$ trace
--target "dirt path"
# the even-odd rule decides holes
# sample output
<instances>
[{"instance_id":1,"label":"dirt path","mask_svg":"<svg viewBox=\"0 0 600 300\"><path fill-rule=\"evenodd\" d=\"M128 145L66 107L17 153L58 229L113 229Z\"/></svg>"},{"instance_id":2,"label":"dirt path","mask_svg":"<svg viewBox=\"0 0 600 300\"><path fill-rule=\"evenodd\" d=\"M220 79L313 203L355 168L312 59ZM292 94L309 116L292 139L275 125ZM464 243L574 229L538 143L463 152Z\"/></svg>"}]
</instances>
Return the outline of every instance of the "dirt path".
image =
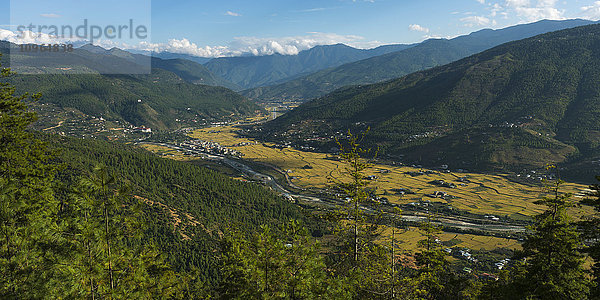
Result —
<instances>
[{"instance_id":1,"label":"dirt path","mask_svg":"<svg viewBox=\"0 0 600 300\"><path fill-rule=\"evenodd\" d=\"M46 128L41 131L44 131L51 130L56 128L61 127L64 122L65 121L59 121L58 125L52 127Z\"/></svg>"}]
</instances>

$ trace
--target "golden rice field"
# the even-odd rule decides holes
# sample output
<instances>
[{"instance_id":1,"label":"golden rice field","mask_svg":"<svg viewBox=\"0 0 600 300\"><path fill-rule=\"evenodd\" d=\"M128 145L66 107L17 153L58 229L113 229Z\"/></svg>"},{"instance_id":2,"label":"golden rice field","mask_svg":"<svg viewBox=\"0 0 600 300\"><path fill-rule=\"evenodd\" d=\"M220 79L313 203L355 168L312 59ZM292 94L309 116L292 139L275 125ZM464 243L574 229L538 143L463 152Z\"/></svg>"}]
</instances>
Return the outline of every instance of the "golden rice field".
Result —
<instances>
[{"instance_id":1,"label":"golden rice field","mask_svg":"<svg viewBox=\"0 0 600 300\"><path fill-rule=\"evenodd\" d=\"M478 235L451 233L442 232L436 235L442 242L452 241L454 245L451 247L462 248L466 248L474 250L493 250L497 248L517 249L521 248L519 242L513 239ZM418 228L412 227L406 230L400 230L396 229L395 239L399 249L413 253L419 249L418 242L425 239L425 237ZM391 243L392 231L389 227L383 233L381 236L383 237L379 242L388 244Z\"/></svg>"},{"instance_id":2,"label":"golden rice field","mask_svg":"<svg viewBox=\"0 0 600 300\"><path fill-rule=\"evenodd\" d=\"M413 177L404 173L411 171L420 171L414 168L384 165L374 165L367 173L378 177L372 184L377 187L377 193L386 197L393 203L408 203L420 200L433 199L425 196L436 191L444 191L457 198L449 200L435 199L435 201L445 202L455 208L479 214L493 214L499 216L507 215L514 218L529 216L539 213L543 208L533 203L544 194L542 186L518 183L510 180L510 175L489 175L473 173L438 173ZM272 144L257 143L245 146L234 146L243 142L255 142L241 137L234 132L238 130L231 126L200 129L190 134L193 138L216 142L226 147L234 149L244 154L244 159L270 164L288 172L292 183L300 187L315 187L322 188L327 186L332 178L341 179L344 166L341 162L329 159L329 154L306 152L291 148L281 149L271 148ZM442 180L457 184L457 188L441 188L428 183L434 180ZM563 186L564 191L578 193L587 186L568 183ZM394 195L392 189L408 188L417 194L404 196ZM457 181L461 177L467 177L470 182L461 187ZM390 173L380 173L380 170L388 170ZM586 213L578 209L577 214ZM308 165L313 168L302 168Z\"/></svg>"}]
</instances>

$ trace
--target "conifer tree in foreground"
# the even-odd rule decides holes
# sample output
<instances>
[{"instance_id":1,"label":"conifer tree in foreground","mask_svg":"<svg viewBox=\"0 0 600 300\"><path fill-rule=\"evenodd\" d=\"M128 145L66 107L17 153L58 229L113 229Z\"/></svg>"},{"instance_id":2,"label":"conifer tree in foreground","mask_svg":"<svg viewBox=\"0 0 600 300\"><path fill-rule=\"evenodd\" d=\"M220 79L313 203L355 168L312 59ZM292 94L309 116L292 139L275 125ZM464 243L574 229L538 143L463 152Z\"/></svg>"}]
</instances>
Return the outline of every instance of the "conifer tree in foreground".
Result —
<instances>
[{"instance_id":1,"label":"conifer tree in foreground","mask_svg":"<svg viewBox=\"0 0 600 300\"><path fill-rule=\"evenodd\" d=\"M150 244L142 240L144 224L140 223L143 219L140 201L129 195L126 187L119 186L114 175L110 174L105 166L97 166L90 176L82 179L71 199L70 205L72 222L71 231L65 233L72 244L73 254L70 258L70 262L65 269L76 287L76 296L94 299L99 298L132 298L171 297L179 291L181 278L176 276L159 252Z\"/></svg>"},{"instance_id":2,"label":"conifer tree in foreground","mask_svg":"<svg viewBox=\"0 0 600 300\"><path fill-rule=\"evenodd\" d=\"M261 226L262 231L248 239L238 232L224 238L222 242L223 251L222 258L223 267L221 271L222 280L217 290L218 297L222 299L316 299L321 298L328 299L348 299L350 295L341 282L329 277L323 258L319 253L318 246L315 242L311 242L307 231L296 221L291 220L287 223L278 235L268 225Z\"/></svg>"},{"instance_id":3,"label":"conifer tree in foreground","mask_svg":"<svg viewBox=\"0 0 600 300\"><path fill-rule=\"evenodd\" d=\"M422 250L415 255L417 265L418 269L415 277L411 279L414 290L414 297L417 299L437 299L444 298L443 293L446 287L445 277L449 276L447 268L449 264L442 249L442 245L439 241L438 235L442 232L442 228L434 223L434 217L428 210L427 219L420 225L420 229L424 235L424 239L418 242L419 246Z\"/></svg>"},{"instance_id":4,"label":"conifer tree in foreground","mask_svg":"<svg viewBox=\"0 0 600 300\"><path fill-rule=\"evenodd\" d=\"M369 130L357 135L348 132L348 141L337 141L340 151L339 157L345 164L341 179L332 179L334 187L345 201L335 215L336 223L334 245L334 253L330 255L329 262L336 275L346 277L351 287L358 298L390 298L398 296L400 290L398 277L395 271L396 263L394 250L396 246L393 242L388 244L381 242L383 229L385 229L383 222L388 213L379 209L379 204L376 200L375 188L371 187L366 172L372 166L365 157L370 154L376 157L376 153L370 153L369 149L364 149L362 145ZM392 219L401 211L396 211L391 214Z\"/></svg>"},{"instance_id":5,"label":"conifer tree in foreground","mask_svg":"<svg viewBox=\"0 0 600 300\"><path fill-rule=\"evenodd\" d=\"M46 234L50 227L48 223L57 206L53 195L52 184L58 167L49 163L51 157L45 145L34 137L26 128L36 120L35 114L27 111L26 100L37 100L42 96L38 94L31 96L27 95L15 96L15 87L5 81L13 74L9 69L0 67L0 236L0 269L2 273L0 277L0 298L37 298L48 295L47 282L52 276L51 263L45 257L45 247L50 247L52 242Z\"/></svg>"},{"instance_id":6,"label":"conifer tree in foreground","mask_svg":"<svg viewBox=\"0 0 600 300\"><path fill-rule=\"evenodd\" d=\"M571 194L561 192L560 188L563 182L558 180L549 187L550 195L534 203L547 207L546 211L536 217L536 224L531 227L531 232L523 245L523 250L516 255L524 260L510 274L509 297L517 299L531 298L536 299L588 299L590 282L586 271L583 266L583 257L579 250L582 246L580 235L570 217L567 210L577 204L571 198Z\"/></svg>"},{"instance_id":7,"label":"conifer tree in foreground","mask_svg":"<svg viewBox=\"0 0 600 300\"><path fill-rule=\"evenodd\" d=\"M587 252L594 261L592 268L594 281L591 293L591 299L600 299L600 184L595 184L589 187L592 191L589 196L592 196L584 200L582 204L590 205L596 210L596 214L583 220L580 224L584 230L584 234L583 236L590 244ZM600 182L600 175L595 178Z\"/></svg>"}]
</instances>

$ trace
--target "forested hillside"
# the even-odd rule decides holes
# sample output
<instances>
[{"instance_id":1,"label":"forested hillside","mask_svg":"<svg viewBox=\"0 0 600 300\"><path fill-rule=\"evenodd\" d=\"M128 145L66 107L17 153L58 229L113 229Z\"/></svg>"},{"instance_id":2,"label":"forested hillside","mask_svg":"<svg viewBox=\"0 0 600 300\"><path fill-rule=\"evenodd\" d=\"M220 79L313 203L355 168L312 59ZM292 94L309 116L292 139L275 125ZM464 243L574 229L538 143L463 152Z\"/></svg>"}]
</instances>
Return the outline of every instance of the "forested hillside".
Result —
<instances>
[{"instance_id":1,"label":"forested hillside","mask_svg":"<svg viewBox=\"0 0 600 300\"><path fill-rule=\"evenodd\" d=\"M543 21L495 30L488 29L451 39L431 39L407 49L363 60L324 70L276 85L251 89L243 93L250 98L261 101L293 100L306 101L326 94L342 87L360 84L371 84L403 76L418 71L446 64L504 43L534 36L540 34L573 27L592 24L594 22L583 20L568 20L564 21Z\"/></svg>"},{"instance_id":2,"label":"forested hillside","mask_svg":"<svg viewBox=\"0 0 600 300\"><path fill-rule=\"evenodd\" d=\"M196 62L180 58L172 59L163 59L152 57L152 67L161 69L175 73L184 80L191 83L213 86L220 86L235 90L239 90L240 86L227 81L220 77L212 73L204 66Z\"/></svg>"},{"instance_id":3,"label":"forested hillside","mask_svg":"<svg viewBox=\"0 0 600 300\"><path fill-rule=\"evenodd\" d=\"M208 72L201 64L183 60L164 60L136 55L117 49L107 50L89 47L84 48L97 53L77 49L77 54L68 54L68 58L45 59L41 62L40 75L18 75L10 79L20 93L34 91L41 92L44 96L41 101L52 103L65 108L74 108L86 114L107 119L122 120L137 126L143 125L158 129L174 129L196 120L230 117L237 118L253 115L260 107L228 89L211 85L232 85ZM93 74L106 71L110 73L116 68L125 73L129 70L142 71L147 67L137 63L147 58L148 68L152 65L151 74L125 75L111 75ZM54 67L69 67L80 71L85 70L92 72L92 74L69 74L69 69L61 74L48 74L43 71ZM3 54L2 60L5 64L10 61L8 47L0 47ZM37 59L36 56L17 54L17 59ZM50 62L53 66L45 66Z\"/></svg>"},{"instance_id":4,"label":"forested hillside","mask_svg":"<svg viewBox=\"0 0 600 300\"><path fill-rule=\"evenodd\" d=\"M384 83L341 90L303 105L291 112L267 124L265 128L279 135L288 130L299 131L298 125L323 130L317 135L326 136L333 131L371 127L370 140L380 145L386 154L405 153L411 160L421 160L433 163L469 164L474 167L538 166L550 162L564 162L568 159L584 158L591 159L600 154L598 135L600 128L600 106L598 84L600 77L600 25L591 25L547 34L506 44L448 65L416 73Z\"/></svg>"},{"instance_id":5,"label":"forested hillside","mask_svg":"<svg viewBox=\"0 0 600 300\"><path fill-rule=\"evenodd\" d=\"M51 136L41 136L57 154L57 163L65 165L66 169L58 174L61 182L66 186L75 185L80 177L87 176L95 166L102 165L122 183L131 187L131 194L144 200L147 220L143 221L149 226L146 236L159 246L161 252L166 253L170 262L176 269L187 271L194 267L202 270L202 279L215 282L219 266L213 251L217 246L218 237L231 228L239 228L248 233L257 231L261 224L277 224L289 219L304 219L299 209L282 197L259 185L237 181L211 170L188 163L157 157L148 151L116 143Z\"/></svg>"},{"instance_id":6,"label":"forested hillside","mask_svg":"<svg viewBox=\"0 0 600 300\"><path fill-rule=\"evenodd\" d=\"M0 87L0 188L0 227L2 234L0 245L0 262L3 272L0 282L0 298L44 298L48 297L91 298L199 298L219 280L219 242L224 233L236 230L249 235L263 224L283 224L290 219L304 219L299 208L260 185L236 181L218 173L192 164L159 158L146 151L121 144L46 135L32 132L27 129L36 118L35 114L28 111L24 99L38 100L40 95L16 96L14 87L5 80L11 75L8 69L2 69Z\"/></svg>"},{"instance_id":7,"label":"forested hillside","mask_svg":"<svg viewBox=\"0 0 600 300\"><path fill-rule=\"evenodd\" d=\"M188 121L193 120L212 119L232 116L239 117L250 116L260 109L257 105L232 91L225 88L191 84L184 82L181 78L170 72L159 69L153 69L153 74L132 76L128 75L19 75L10 79L20 93L35 90L43 94L42 102L54 103L62 107L70 107L75 108L89 115L126 121L137 126L143 125L159 129L173 129L181 126L175 119Z\"/></svg>"}]
</instances>

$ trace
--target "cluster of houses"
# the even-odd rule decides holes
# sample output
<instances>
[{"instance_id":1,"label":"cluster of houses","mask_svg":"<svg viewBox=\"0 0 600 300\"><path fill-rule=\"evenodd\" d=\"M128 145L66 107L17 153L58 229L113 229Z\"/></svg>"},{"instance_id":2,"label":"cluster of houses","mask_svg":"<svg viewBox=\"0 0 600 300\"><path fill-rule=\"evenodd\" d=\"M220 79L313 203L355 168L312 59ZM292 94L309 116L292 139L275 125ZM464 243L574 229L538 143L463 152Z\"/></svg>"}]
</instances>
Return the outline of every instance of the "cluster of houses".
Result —
<instances>
[{"instance_id":1,"label":"cluster of houses","mask_svg":"<svg viewBox=\"0 0 600 300\"><path fill-rule=\"evenodd\" d=\"M518 120L513 122L509 121L504 121L500 123L496 124L489 124L490 129L491 128L495 127L504 128L512 128L523 127L526 125L531 123L531 122L534 118L534 116L530 115L522 117Z\"/></svg>"},{"instance_id":2,"label":"cluster of houses","mask_svg":"<svg viewBox=\"0 0 600 300\"><path fill-rule=\"evenodd\" d=\"M243 154L235 150L227 148L222 146L218 143L214 142L198 140L190 140L192 141L187 141L179 144L180 147L208 153L212 154L229 156L242 157Z\"/></svg>"},{"instance_id":3,"label":"cluster of houses","mask_svg":"<svg viewBox=\"0 0 600 300\"><path fill-rule=\"evenodd\" d=\"M469 249L458 249L458 251L455 251L451 248L445 248L444 251L449 255L454 252L454 257L455 256L461 257L469 261L474 263L479 262L474 258ZM498 280L498 276L488 273L482 273L477 275L476 275L479 279L484 280L494 280L494 281ZM504 259L499 262L495 263L495 267L500 270L509 263L510 259ZM473 269L469 267L464 267L462 271L469 274L473 273Z\"/></svg>"},{"instance_id":4,"label":"cluster of houses","mask_svg":"<svg viewBox=\"0 0 600 300\"><path fill-rule=\"evenodd\" d=\"M494 221L500 221L500 218L493 215L485 215L484 217L487 219Z\"/></svg>"},{"instance_id":5,"label":"cluster of houses","mask_svg":"<svg viewBox=\"0 0 600 300\"><path fill-rule=\"evenodd\" d=\"M259 143L257 142L240 142L242 143L238 143L233 146L236 147L240 147L253 145L257 145Z\"/></svg>"},{"instance_id":6,"label":"cluster of houses","mask_svg":"<svg viewBox=\"0 0 600 300\"><path fill-rule=\"evenodd\" d=\"M443 180L434 180L429 183L440 187L452 188L456 188L457 187L456 184L450 182L446 182Z\"/></svg>"},{"instance_id":7,"label":"cluster of houses","mask_svg":"<svg viewBox=\"0 0 600 300\"><path fill-rule=\"evenodd\" d=\"M393 192L399 195L411 194L415 194L416 193L410 190L411 189L403 188L399 188L395 189L392 189Z\"/></svg>"},{"instance_id":8,"label":"cluster of houses","mask_svg":"<svg viewBox=\"0 0 600 300\"><path fill-rule=\"evenodd\" d=\"M436 135L440 133L434 132L423 132L425 133L415 134L410 136L407 140L409 142L417 140L435 136Z\"/></svg>"},{"instance_id":9,"label":"cluster of houses","mask_svg":"<svg viewBox=\"0 0 600 300\"><path fill-rule=\"evenodd\" d=\"M478 260L474 258L472 254L471 254L469 249L459 249L458 254L461 257L469 261L476 263L478 262Z\"/></svg>"},{"instance_id":10,"label":"cluster of houses","mask_svg":"<svg viewBox=\"0 0 600 300\"><path fill-rule=\"evenodd\" d=\"M138 127L135 127L130 130L133 132L148 133L152 133L152 129L148 127L142 126Z\"/></svg>"},{"instance_id":11,"label":"cluster of houses","mask_svg":"<svg viewBox=\"0 0 600 300\"><path fill-rule=\"evenodd\" d=\"M445 192L441 191L434 191L433 193L424 195L433 198L440 198L446 200L457 198Z\"/></svg>"},{"instance_id":12,"label":"cluster of houses","mask_svg":"<svg viewBox=\"0 0 600 300\"><path fill-rule=\"evenodd\" d=\"M496 268L498 268L500 270L504 268L506 264L507 265L510 261L510 259L506 258L496 263L495 264Z\"/></svg>"},{"instance_id":13,"label":"cluster of houses","mask_svg":"<svg viewBox=\"0 0 600 300\"><path fill-rule=\"evenodd\" d=\"M557 177L553 174L538 174L536 170L532 170L529 172L518 174L515 176L519 178L524 178L528 179L541 181L544 180L553 180Z\"/></svg>"},{"instance_id":14,"label":"cluster of houses","mask_svg":"<svg viewBox=\"0 0 600 300\"><path fill-rule=\"evenodd\" d=\"M404 173L413 177L425 175L427 175L438 174L434 171L428 170L424 171L423 170L419 171L409 171Z\"/></svg>"}]
</instances>

